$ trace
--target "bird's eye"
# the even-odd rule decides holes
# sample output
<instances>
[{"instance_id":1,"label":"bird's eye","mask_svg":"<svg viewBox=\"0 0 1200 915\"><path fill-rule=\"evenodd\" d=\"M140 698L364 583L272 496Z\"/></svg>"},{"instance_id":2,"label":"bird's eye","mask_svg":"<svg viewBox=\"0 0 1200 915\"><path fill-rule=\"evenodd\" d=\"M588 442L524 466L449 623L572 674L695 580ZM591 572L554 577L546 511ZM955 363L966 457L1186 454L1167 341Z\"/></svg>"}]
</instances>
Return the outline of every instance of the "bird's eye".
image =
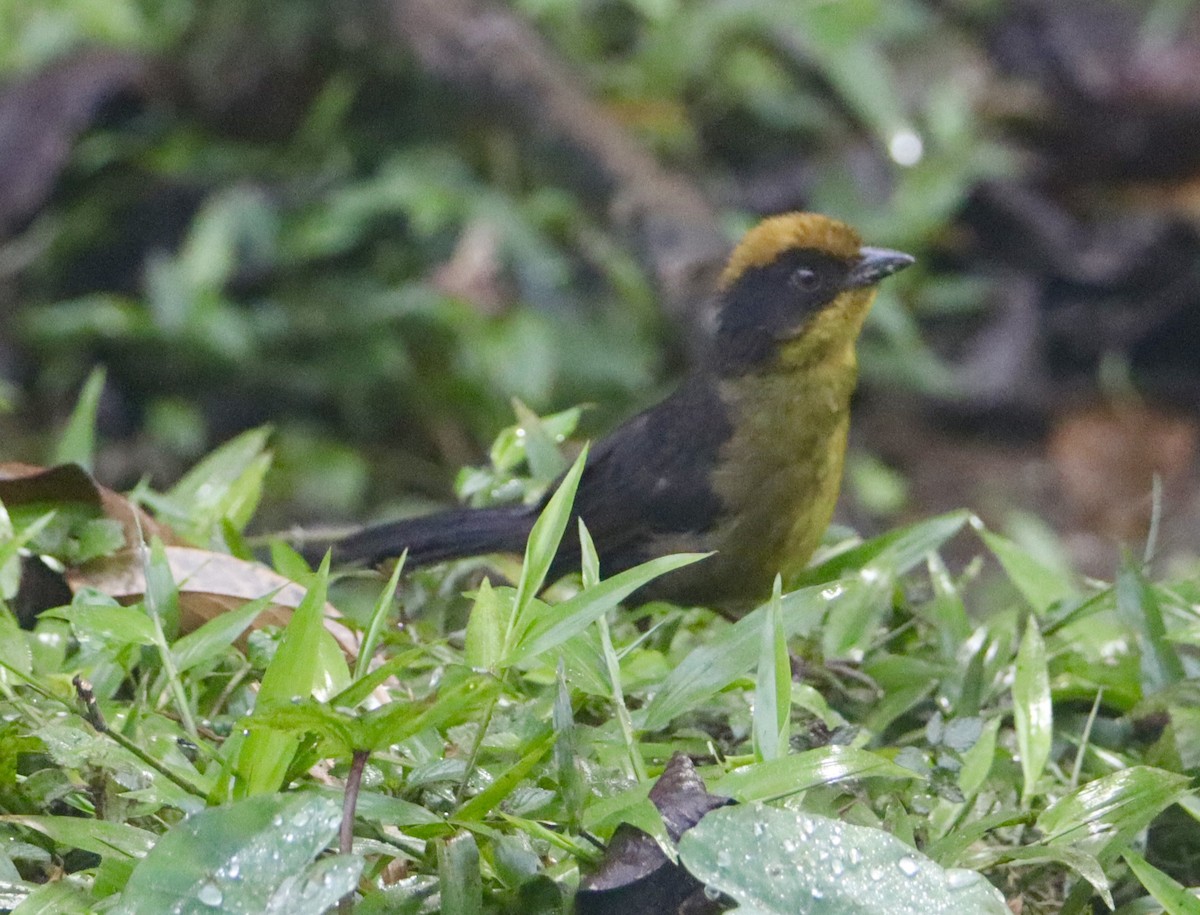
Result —
<instances>
[{"instance_id":1,"label":"bird's eye","mask_svg":"<svg viewBox=\"0 0 1200 915\"><path fill-rule=\"evenodd\" d=\"M791 286L796 289L804 291L812 291L818 288L822 282L816 271L806 268L799 268L792 273L789 281Z\"/></svg>"}]
</instances>

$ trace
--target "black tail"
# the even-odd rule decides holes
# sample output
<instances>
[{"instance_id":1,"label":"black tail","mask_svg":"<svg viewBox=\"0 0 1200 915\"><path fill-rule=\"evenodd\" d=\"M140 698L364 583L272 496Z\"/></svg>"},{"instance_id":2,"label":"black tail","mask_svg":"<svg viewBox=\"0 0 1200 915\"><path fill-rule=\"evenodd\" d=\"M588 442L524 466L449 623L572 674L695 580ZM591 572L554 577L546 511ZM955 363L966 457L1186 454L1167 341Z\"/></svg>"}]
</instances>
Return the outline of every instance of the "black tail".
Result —
<instances>
[{"instance_id":1,"label":"black tail","mask_svg":"<svg viewBox=\"0 0 1200 915\"><path fill-rule=\"evenodd\" d=\"M386 559L397 557L407 549L406 567L413 568L446 560L499 552L522 552L537 513L526 506L506 506L494 508L453 510L369 526L332 544L334 565L374 565Z\"/></svg>"}]
</instances>

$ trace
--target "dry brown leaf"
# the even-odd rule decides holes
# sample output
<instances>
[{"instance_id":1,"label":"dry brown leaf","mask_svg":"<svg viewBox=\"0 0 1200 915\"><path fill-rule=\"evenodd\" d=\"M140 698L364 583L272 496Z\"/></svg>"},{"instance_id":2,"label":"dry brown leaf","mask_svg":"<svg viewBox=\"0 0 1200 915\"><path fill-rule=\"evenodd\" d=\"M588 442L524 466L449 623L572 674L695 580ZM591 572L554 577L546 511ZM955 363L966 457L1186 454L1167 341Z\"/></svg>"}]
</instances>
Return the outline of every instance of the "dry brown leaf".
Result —
<instances>
[{"instance_id":1,"label":"dry brown leaf","mask_svg":"<svg viewBox=\"0 0 1200 915\"><path fill-rule=\"evenodd\" d=\"M77 464L66 464L48 468L17 462L0 462L0 501L9 506L27 505L42 502L52 504L77 503L95 507L101 514L120 523L128 546L132 547L156 536L166 544L179 544L183 541L166 525L159 522L119 493L101 485Z\"/></svg>"},{"instance_id":2,"label":"dry brown leaf","mask_svg":"<svg viewBox=\"0 0 1200 915\"><path fill-rule=\"evenodd\" d=\"M0 502L10 505L77 503L93 507L101 514L122 524L127 549L67 570L65 579L72 592L88 586L124 602L140 600L146 588L139 544L156 536L164 543L168 565L178 586L182 632L187 633L221 614L274 591L273 603L257 618L255 626L285 625L305 594L305 588L264 565L213 551L184 546L178 535L117 492L100 485L81 467L71 464L47 468L16 462L0 462ZM359 640L357 634L340 621L340 613L329 603L325 609L325 626L351 660L357 656Z\"/></svg>"},{"instance_id":3,"label":"dry brown leaf","mask_svg":"<svg viewBox=\"0 0 1200 915\"><path fill-rule=\"evenodd\" d=\"M256 619L255 628L267 625L286 625L293 610L305 596L306 588L259 563L247 561L229 555L191 547L166 546L164 550L169 568L178 587L182 632L189 632L218 615L275 591L271 605ZM140 600L146 590L143 563L138 551L126 550L67 571L67 581L73 592L85 587L93 588L122 601L129 602ZM328 602L325 607L325 627L349 658L356 658L358 649L358 635L342 622L338 611Z\"/></svg>"}]
</instances>

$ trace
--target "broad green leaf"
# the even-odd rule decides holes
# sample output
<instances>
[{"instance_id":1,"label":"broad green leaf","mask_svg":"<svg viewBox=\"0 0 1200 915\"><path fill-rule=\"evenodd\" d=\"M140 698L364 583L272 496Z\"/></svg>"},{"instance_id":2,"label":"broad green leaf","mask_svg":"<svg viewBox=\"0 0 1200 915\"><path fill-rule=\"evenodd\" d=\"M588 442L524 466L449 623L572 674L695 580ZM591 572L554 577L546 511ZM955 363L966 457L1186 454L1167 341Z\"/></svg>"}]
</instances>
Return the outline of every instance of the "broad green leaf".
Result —
<instances>
[{"instance_id":1,"label":"broad green leaf","mask_svg":"<svg viewBox=\"0 0 1200 915\"><path fill-rule=\"evenodd\" d=\"M84 850L103 857L114 855L130 858L142 857L155 845L156 838L153 833L123 823L104 821L81 817L60 816L5 815L0 817L0 822L16 824L35 830L64 845Z\"/></svg>"},{"instance_id":2,"label":"broad green leaf","mask_svg":"<svg viewBox=\"0 0 1200 915\"><path fill-rule=\"evenodd\" d=\"M692 651L666 679L647 707L634 715L634 722L640 729L652 731L661 729L677 716L703 702L752 670L760 651L765 608L758 608L731 626L719 630L702 646ZM783 626L787 637L812 632L827 613L836 613L841 601L857 599L865 586L859 579L803 588L783 595L781 605Z\"/></svg>"},{"instance_id":3,"label":"broad green leaf","mask_svg":"<svg viewBox=\"0 0 1200 915\"><path fill-rule=\"evenodd\" d=\"M242 529L253 514L261 494L262 484L272 458L265 448L271 429L263 427L242 433L204 458L162 497L147 499L176 529L198 543L206 545L220 529L221 522L227 520L238 530Z\"/></svg>"},{"instance_id":4,"label":"broad green leaf","mask_svg":"<svg viewBox=\"0 0 1200 915\"><path fill-rule=\"evenodd\" d=\"M1134 766L1097 779L1058 800L1038 817L1036 825L1050 843L1075 845L1095 856L1106 864L1127 847L1127 843L1162 811L1187 793L1191 781L1186 776L1147 766Z\"/></svg>"},{"instance_id":5,"label":"broad green leaf","mask_svg":"<svg viewBox=\"0 0 1200 915\"><path fill-rule=\"evenodd\" d=\"M441 889L441 911L450 915L483 915L483 891L479 850L472 833L463 832L437 843L437 859L439 880Z\"/></svg>"},{"instance_id":6,"label":"broad green leaf","mask_svg":"<svg viewBox=\"0 0 1200 915\"><path fill-rule=\"evenodd\" d=\"M313 864L315 858L327 848L337 834L341 813L338 803L313 793L263 795L195 813L166 832L151 852L134 868L117 909L123 915L136 915L165 912L196 913L219 911L232 915L269 912L293 915L319 915L356 884L362 865L361 859L339 856Z\"/></svg>"},{"instance_id":7,"label":"broad green leaf","mask_svg":"<svg viewBox=\"0 0 1200 915\"><path fill-rule=\"evenodd\" d=\"M1061 570L1043 563L1020 546L1007 538L987 530L977 523L976 530L983 541L999 561L1009 579L1040 618L1054 604L1077 596L1077 591L1071 579L1063 575Z\"/></svg>"},{"instance_id":8,"label":"broad green leaf","mask_svg":"<svg viewBox=\"0 0 1200 915\"><path fill-rule=\"evenodd\" d=\"M93 605L89 606L74 606L48 611L44 616L66 620L77 637L97 639L115 645L129 644L152 645L156 640L155 627L140 604L130 607Z\"/></svg>"},{"instance_id":9,"label":"broad green leaf","mask_svg":"<svg viewBox=\"0 0 1200 915\"><path fill-rule=\"evenodd\" d=\"M705 885L728 895L738 902L738 912L748 915L848 915L868 912L877 915L1010 915L1003 896L976 871L945 869L887 832L791 810L780 810L756 804L714 810L683 835L679 843L680 862Z\"/></svg>"},{"instance_id":10,"label":"broad green leaf","mask_svg":"<svg viewBox=\"0 0 1200 915\"><path fill-rule=\"evenodd\" d=\"M258 615L270 606L275 591L250 601L238 608L215 616L193 631L177 639L170 647L177 672L181 673L220 656L251 626Z\"/></svg>"},{"instance_id":11,"label":"broad green leaf","mask_svg":"<svg viewBox=\"0 0 1200 915\"><path fill-rule=\"evenodd\" d=\"M355 890L364 867L363 858L353 854L337 854L317 860L299 873L290 875L281 882L263 909L263 915L323 915L334 910L339 901ZM206 915L209 909L199 909L200 915ZM253 912L253 908L247 904L246 913Z\"/></svg>"},{"instance_id":12,"label":"broad green leaf","mask_svg":"<svg viewBox=\"0 0 1200 915\"><path fill-rule=\"evenodd\" d=\"M498 598L488 579L484 578L477 591L468 619L465 635L464 659L467 666L475 670L497 671L501 658L503 630Z\"/></svg>"},{"instance_id":13,"label":"broad green leaf","mask_svg":"<svg viewBox=\"0 0 1200 915\"><path fill-rule=\"evenodd\" d=\"M531 476L536 480L548 481L556 479L566 468L566 462L557 446L559 441L553 432L545 427L539 417L519 400L514 400L513 405L523 436L525 452Z\"/></svg>"},{"instance_id":14,"label":"broad green leaf","mask_svg":"<svg viewBox=\"0 0 1200 915\"><path fill-rule=\"evenodd\" d=\"M742 801L762 800L779 797L850 779L881 778L912 780L921 778L918 774L874 752L851 747L831 745L736 769L715 781L710 787L712 793L730 796Z\"/></svg>"},{"instance_id":15,"label":"broad green leaf","mask_svg":"<svg viewBox=\"0 0 1200 915\"><path fill-rule=\"evenodd\" d=\"M528 457L527 438L524 425L520 422L502 430L496 438L490 450L490 458L493 465L504 472L513 470ZM538 418L538 424L543 433L555 445L560 444L575 431L582 412L581 407L573 407L561 412ZM560 458L559 468L563 467Z\"/></svg>"},{"instance_id":16,"label":"broad green leaf","mask_svg":"<svg viewBox=\"0 0 1200 915\"><path fill-rule=\"evenodd\" d=\"M1019 647L1012 690L1014 722L1023 777L1022 803L1028 805L1035 794L1037 783L1048 761L1053 737L1052 707L1045 646L1035 619L1031 617L1027 623L1025 634Z\"/></svg>"}]
</instances>

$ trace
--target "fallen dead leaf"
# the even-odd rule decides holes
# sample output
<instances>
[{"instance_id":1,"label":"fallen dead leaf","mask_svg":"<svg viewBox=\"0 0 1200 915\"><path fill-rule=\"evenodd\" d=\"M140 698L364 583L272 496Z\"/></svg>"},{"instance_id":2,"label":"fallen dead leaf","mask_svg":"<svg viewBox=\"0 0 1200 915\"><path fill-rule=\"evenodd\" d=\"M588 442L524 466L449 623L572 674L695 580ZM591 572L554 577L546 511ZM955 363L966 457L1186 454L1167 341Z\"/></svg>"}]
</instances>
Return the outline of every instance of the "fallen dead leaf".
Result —
<instances>
[{"instance_id":1,"label":"fallen dead leaf","mask_svg":"<svg viewBox=\"0 0 1200 915\"><path fill-rule=\"evenodd\" d=\"M194 547L166 546L164 550L169 568L178 587L182 632L190 632L218 615L273 592L272 604L258 617L254 628L270 625L285 625L306 594L304 587L262 564ZM140 600L145 592L144 564L139 550L126 550L67 571L66 579L73 592L85 587L93 588L124 602ZM325 608L325 626L350 659L357 657L359 641L357 634L343 623L339 612L328 602Z\"/></svg>"},{"instance_id":2,"label":"fallen dead leaf","mask_svg":"<svg viewBox=\"0 0 1200 915\"><path fill-rule=\"evenodd\" d=\"M166 544L181 544L181 539L166 525L161 523L119 493L101 485L79 465L66 464L48 468L17 462L0 462L0 502L10 507L45 503L50 504L75 503L94 507L99 514L117 521L122 525L126 543L130 548L156 536Z\"/></svg>"}]
</instances>

